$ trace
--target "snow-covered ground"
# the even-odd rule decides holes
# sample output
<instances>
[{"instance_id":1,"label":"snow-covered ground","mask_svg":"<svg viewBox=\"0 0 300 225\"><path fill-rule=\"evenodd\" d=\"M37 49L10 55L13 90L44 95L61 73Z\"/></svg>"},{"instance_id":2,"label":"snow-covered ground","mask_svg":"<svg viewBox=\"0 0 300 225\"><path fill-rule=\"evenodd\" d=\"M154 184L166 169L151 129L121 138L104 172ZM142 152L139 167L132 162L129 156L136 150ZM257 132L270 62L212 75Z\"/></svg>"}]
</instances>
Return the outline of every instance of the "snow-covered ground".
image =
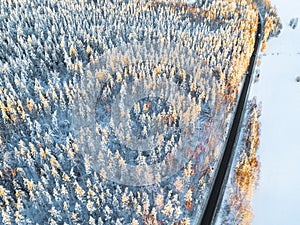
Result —
<instances>
[{"instance_id":1,"label":"snow-covered ground","mask_svg":"<svg viewBox=\"0 0 300 225\"><path fill-rule=\"evenodd\" d=\"M290 19L300 16L300 0L287 1L283 0L271 0L272 4L276 5L280 17L283 24L283 29L279 37L271 39L268 43L268 47L265 55L262 59L260 78L259 82L252 86L252 95L258 97L258 100L262 101L263 107L261 119L261 140L259 152L261 167L261 175L258 188L253 200L254 216L253 225L281 225L285 224L292 225L298 225L300 220L299 206L300 200L300 146L299 142L300 128L300 83L296 82L295 78L300 75L300 28L299 23L295 30L288 26Z\"/></svg>"}]
</instances>

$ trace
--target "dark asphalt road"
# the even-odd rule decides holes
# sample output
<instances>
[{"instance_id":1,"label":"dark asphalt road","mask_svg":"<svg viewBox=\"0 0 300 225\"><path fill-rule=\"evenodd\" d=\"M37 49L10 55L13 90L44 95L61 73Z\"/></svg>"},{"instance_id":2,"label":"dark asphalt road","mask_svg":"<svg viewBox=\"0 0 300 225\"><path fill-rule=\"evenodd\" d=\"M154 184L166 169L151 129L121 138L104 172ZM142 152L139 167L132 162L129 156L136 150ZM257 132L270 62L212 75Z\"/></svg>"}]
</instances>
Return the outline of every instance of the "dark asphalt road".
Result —
<instances>
[{"instance_id":1,"label":"dark asphalt road","mask_svg":"<svg viewBox=\"0 0 300 225\"><path fill-rule=\"evenodd\" d=\"M247 71L247 73L240 97L238 103L232 126L230 130L222 160L221 161L212 190L205 209L204 213L202 217L201 225L208 225L212 224L216 210L218 206L218 201L221 196L222 188L226 181L225 177L227 169L230 169L231 165L231 160L234 150L234 146L239 133L239 129L245 106L246 105L250 86L256 61L257 56L259 49L262 37L262 27L260 15L259 16L259 20L254 48Z\"/></svg>"}]
</instances>

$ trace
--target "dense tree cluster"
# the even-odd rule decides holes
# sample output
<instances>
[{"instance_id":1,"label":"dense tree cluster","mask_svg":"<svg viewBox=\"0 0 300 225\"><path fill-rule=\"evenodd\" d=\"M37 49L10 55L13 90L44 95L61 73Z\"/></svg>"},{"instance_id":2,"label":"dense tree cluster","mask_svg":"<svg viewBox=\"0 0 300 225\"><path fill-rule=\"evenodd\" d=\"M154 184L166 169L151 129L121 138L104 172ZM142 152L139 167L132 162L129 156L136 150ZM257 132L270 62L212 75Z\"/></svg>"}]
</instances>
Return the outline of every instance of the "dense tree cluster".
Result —
<instances>
[{"instance_id":1,"label":"dense tree cluster","mask_svg":"<svg viewBox=\"0 0 300 225\"><path fill-rule=\"evenodd\" d=\"M263 10L262 10L264 13L263 17L264 23L264 35L262 45L262 51L265 51L267 47L267 40L272 37L277 37L280 33L282 28L282 24L278 15L276 7L272 6L270 2L270 0L263 0Z\"/></svg>"},{"instance_id":2,"label":"dense tree cluster","mask_svg":"<svg viewBox=\"0 0 300 225\"><path fill-rule=\"evenodd\" d=\"M200 1L194 4L166 1L104 0L98 1L80 0L48 1L26 0L0 0L0 166L0 222L7 224L192 224L203 206L214 174L213 167L218 163L239 92L253 49L258 18L256 7L250 0L229 1L219 0ZM138 177L139 167L160 163L167 169L172 168L177 173L160 172L148 177L140 177L140 181L148 181L137 185L124 184L118 176L129 175ZM175 155L186 151L188 160L179 168L166 163L177 163ZM140 154L130 155L131 150L137 150L146 146L150 156ZM108 168L94 166L97 160L109 159L105 164ZM144 142L152 134L156 147ZM96 158L91 159L85 150L97 152ZM99 141L103 148L93 145ZM119 142L127 144L126 148L121 147ZM132 144L138 142L140 147Z\"/></svg>"}]
</instances>

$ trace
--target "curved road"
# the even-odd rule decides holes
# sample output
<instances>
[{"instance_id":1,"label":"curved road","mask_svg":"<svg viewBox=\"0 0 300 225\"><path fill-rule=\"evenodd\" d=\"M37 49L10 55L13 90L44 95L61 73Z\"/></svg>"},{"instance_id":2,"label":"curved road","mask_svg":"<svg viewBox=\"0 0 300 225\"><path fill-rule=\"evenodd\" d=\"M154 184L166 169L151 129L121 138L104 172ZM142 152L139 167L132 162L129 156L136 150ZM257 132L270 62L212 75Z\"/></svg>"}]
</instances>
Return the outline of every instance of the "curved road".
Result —
<instances>
[{"instance_id":1,"label":"curved road","mask_svg":"<svg viewBox=\"0 0 300 225\"><path fill-rule=\"evenodd\" d=\"M230 130L222 160L219 167L211 192L209 199L208 199L206 207L202 217L201 225L207 225L212 224L221 195L223 195L224 190L222 190L222 187L225 187L227 181L228 175L226 176L227 169L231 167L231 159L234 151L234 147L239 133L240 124L241 124L247 99L249 93L250 85L253 79L253 73L256 62L257 57L261 44L263 34L262 25L262 20L259 12L259 19L255 42L254 46L254 50L251 57L241 94L238 103L236 111L232 125Z\"/></svg>"}]
</instances>

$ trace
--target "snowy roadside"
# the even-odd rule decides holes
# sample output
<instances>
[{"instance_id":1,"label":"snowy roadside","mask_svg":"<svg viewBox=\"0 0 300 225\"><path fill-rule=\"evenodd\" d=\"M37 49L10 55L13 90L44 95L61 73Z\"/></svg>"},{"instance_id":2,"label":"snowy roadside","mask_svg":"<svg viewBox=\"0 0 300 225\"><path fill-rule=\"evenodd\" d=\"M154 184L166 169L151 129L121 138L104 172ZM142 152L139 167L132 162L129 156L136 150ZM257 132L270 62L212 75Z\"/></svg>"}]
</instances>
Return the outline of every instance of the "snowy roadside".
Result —
<instances>
[{"instance_id":1,"label":"snowy roadside","mask_svg":"<svg viewBox=\"0 0 300 225\"><path fill-rule=\"evenodd\" d=\"M295 82L296 77L300 75L300 30L299 23L295 30L289 26L289 21L293 18L300 17L300 2L295 0L287 4L286 1L273 0L271 4L275 4L282 22L283 28L279 37L271 39L268 43L267 49L261 60L260 72L261 76L258 82L252 86L252 91L251 96L257 96L258 101L262 101L263 106L261 118L261 140L259 154L261 165L261 169L259 185L255 194L253 203L254 215L253 225L271 224L274 225L289 224L290 225L299 224L300 217L298 204L300 200L299 188L300 184L300 176L299 172L300 168L299 160L300 156L298 139L300 126L300 83Z\"/></svg>"},{"instance_id":2,"label":"snowy roadside","mask_svg":"<svg viewBox=\"0 0 300 225\"><path fill-rule=\"evenodd\" d=\"M258 105L255 98L253 100L249 100L246 108L244 118L236 145L232 163L230 168L228 171L228 180L224 188L224 194L214 219L214 224L218 225L245 224L249 224L252 219L252 210L250 206L253 195L259 176L259 165L256 152L259 144L259 127L260 105Z\"/></svg>"}]
</instances>

